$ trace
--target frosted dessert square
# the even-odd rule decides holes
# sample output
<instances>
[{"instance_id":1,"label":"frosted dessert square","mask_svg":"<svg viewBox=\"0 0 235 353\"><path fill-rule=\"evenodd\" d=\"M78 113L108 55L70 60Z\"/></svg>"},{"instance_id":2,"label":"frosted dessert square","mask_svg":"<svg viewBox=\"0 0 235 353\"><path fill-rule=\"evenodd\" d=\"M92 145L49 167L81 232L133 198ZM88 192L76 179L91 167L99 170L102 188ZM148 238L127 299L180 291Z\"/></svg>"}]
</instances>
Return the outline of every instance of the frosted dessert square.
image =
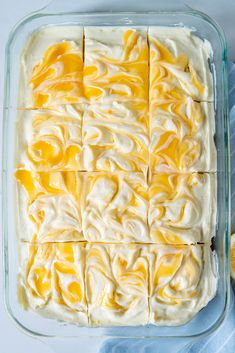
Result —
<instances>
[{"instance_id":1,"label":"frosted dessert square","mask_svg":"<svg viewBox=\"0 0 235 353\"><path fill-rule=\"evenodd\" d=\"M170 173L179 172L184 173L197 171L200 172L212 172L216 171L216 166L217 160L214 140L215 128L215 116L213 104L204 102L201 103L193 101L190 97L183 97L160 103L152 103L150 106L150 130L151 134L150 141L150 168L152 172L161 172Z\"/></svg>"},{"instance_id":2,"label":"frosted dessert square","mask_svg":"<svg viewBox=\"0 0 235 353\"><path fill-rule=\"evenodd\" d=\"M140 245L110 245L90 244L86 246L86 268L85 272L89 322L91 326L117 326L142 325L147 324L149 315L148 312L148 264L146 259L141 254L142 251Z\"/></svg>"},{"instance_id":3,"label":"frosted dessert square","mask_svg":"<svg viewBox=\"0 0 235 353\"><path fill-rule=\"evenodd\" d=\"M216 292L217 281L216 277L215 256L208 245L201 246L201 245L176 246L158 245L149 245L146 249L147 253L145 255L149 258L150 294L150 323L158 325L181 325L187 322L201 310L214 296Z\"/></svg>"},{"instance_id":4,"label":"frosted dessert square","mask_svg":"<svg viewBox=\"0 0 235 353\"><path fill-rule=\"evenodd\" d=\"M19 99L19 106L23 108L43 108L57 105L79 103L84 101L83 88L83 28L78 26L49 26L43 28L35 33L30 39L27 44L22 55L21 64L21 83Z\"/></svg>"},{"instance_id":5,"label":"frosted dessert square","mask_svg":"<svg viewBox=\"0 0 235 353\"><path fill-rule=\"evenodd\" d=\"M82 213L83 229L84 238L90 242L138 242L145 243L150 241L149 232L147 221L148 205L148 186L142 173L118 173L98 172L96 173L87 173L84 178L84 183L85 187Z\"/></svg>"},{"instance_id":6,"label":"frosted dessert square","mask_svg":"<svg viewBox=\"0 0 235 353\"><path fill-rule=\"evenodd\" d=\"M212 50L209 42L200 38L194 34L192 30L184 27L149 27L148 37L150 45L150 101L170 99L176 95L186 95L196 100L203 101L213 101L213 85L212 76L209 65L209 60L212 55Z\"/></svg>"},{"instance_id":7,"label":"frosted dessert square","mask_svg":"<svg viewBox=\"0 0 235 353\"><path fill-rule=\"evenodd\" d=\"M215 178L214 174L204 174L194 173L192 174L157 174L152 177L149 190L149 206L148 221L150 228L150 237L152 242L160 244L187 244L201 242L210 243L211 239L215 234L216 207Z\"/></svg>"},{"instance_id":8,"label":"frosted dessert square","mask_svg":"<svg viewBox=\"0 0 235 353\"><path fill-rule=\"evenodd\" d=\"M17 211L18 219L18 231L20 239L39 243L46 242L79 241L84 240L82 232L81 209L80 201L81 197L81 177L75 172L67 172L39 173L27 171L22 169L18 169L15 175L18 182L17 189L18 207Z\"/></svg>"},{"instance_id":9,"label":"frosted dessert square","mask_svg":"<svg viewBox=\"0 0 235 353\"><path fill-rule=\"evenodd\" d=\"M17 163L24 168L39 171L49 171L83 170L82 153L82 124L83 106L79 105L66 105L57 107L52 110L24 110L19 112L18 121L17 123L19 128L17 143L18 154L17 155Z\"/></svg>"},{"instance_id":10,"label":"frosted dessert square","mask_svg":"<svg viewBox=\"0 0 235 353\"><path fill-rule=\"evenodd\" d=\"M69 243L57 244L43 244L37 245L35 244L21 243L20 262L19 295L19 300L25 309L30 309L45 317L50 318L67 321L71 321L79 325L88 326L87 306L85 294L84 276L85 260L85 249L84 244L73 244Z\"/></svg>"},{"instance_id":11,"label":"frosted dessert square","mask_svg":"<svg viewBox=\"0 0 235 353\"><path fill-rule=\"evenodd\" d=\"M84 29L85 40L84 63L84 90L86 98L92 102L98 102L106 100L128 101L137 100L148 100L148 55L147 28L143 27L138 27L134 28L130 27L88 27Z\"/></svg>"},{"instance_id":12,"label":"frosted dessert square","mask_svg":"<svg viewBox=\"0 0 235 353\"><path fill-rule=\"evenodd\" d=\"M145 121L145 115L141 111L135 114L135 110L131 110L131 104L120 107L114 104L112 109L116 109L109 111L106 106L96 105L88 106L84 113L83 124L83 163L84 170L91 171L120 171L137 172L141 171L145 174L147 173L149 158L148 150L149 140L148 132ZM123 115L129 117L123 119ZM136 122L132 122L131 119L135 119Z\"/></svg>"}]
</instances>

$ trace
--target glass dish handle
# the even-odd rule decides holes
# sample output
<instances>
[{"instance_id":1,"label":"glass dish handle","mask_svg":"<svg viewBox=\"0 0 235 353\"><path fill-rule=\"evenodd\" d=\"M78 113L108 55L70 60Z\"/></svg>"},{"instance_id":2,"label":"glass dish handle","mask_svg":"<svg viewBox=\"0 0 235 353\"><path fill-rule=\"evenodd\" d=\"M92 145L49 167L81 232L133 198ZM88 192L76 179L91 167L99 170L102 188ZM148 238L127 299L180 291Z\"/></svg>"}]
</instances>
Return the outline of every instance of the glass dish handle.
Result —
<instances>
[{"instance_id":1,"label":"glass dish handle","mask_svg":"<svg viewBox=\"0 0 235 353\"><path fill-rule=\"evenodd\" d=\"M104 12L116 12L114 11L123 12L131 12L144 11L148 12L161 11L186 11L190 9L182 0L177 1L173 0L166 1L164 0L160 0L155 2L145 1L139 2L137 3L132 0L128 4L126 0L121 0L110 2L110 0L105 0L101 2L94 0L79 1L75 0L53 0L39 12L41 13L52 14L68 13L77 12L97 12L95 11Z\"/></svg>"}]
</instances>

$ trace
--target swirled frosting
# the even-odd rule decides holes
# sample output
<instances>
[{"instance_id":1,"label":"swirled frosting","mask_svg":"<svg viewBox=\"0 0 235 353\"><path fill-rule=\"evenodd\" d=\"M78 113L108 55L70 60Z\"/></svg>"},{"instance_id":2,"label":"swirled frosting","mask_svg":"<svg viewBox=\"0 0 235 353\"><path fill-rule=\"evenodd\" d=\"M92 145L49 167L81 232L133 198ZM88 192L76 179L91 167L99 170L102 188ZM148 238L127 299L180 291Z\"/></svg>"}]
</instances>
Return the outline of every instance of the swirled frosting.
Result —
<instances>
[{"instance_id":1,"label":"swirled frosting","mask_svg":"<svg viewBox=\"0 0 235 353\"><path fill-rule=\"evenodd\" d=\"M149 209L148 220L150 227L150 237L153 243L178 244L187 244L199 242L209 242L215 233L215 195L214 174L204 174L194 173L192 174L157 174L152 177L149 190L149 198L150 202Z\"/></svg>"},{"instance_id":2,"label":"swirled frosting","mask_svg":"<svg viewBox=\"0 0 235 353\"><path fill-rule=\"evenodd\" d=\"M148 200L147 185L142 174L128 173L111 174L109 173L100 172L98 173L88 173L85 178L84 183L86 186L84 200L84 209L82 213L84 238L90 242L150 242L147 220Z\"/></svg>"},{"instance_id":3,"label":"swirled frosting","mask_svg":"<svg viewBox=\"0 0 235 353\"><path fill-rule=\"evenodd\" d=\"M86 248L87 253L86 260L86 284L88 308L89 319L90 325L95 326L106 325L104 326L126 325L145 325L148 321L148 265L147 261L141 254L141 247L137 245L107 245L89 244Z\"/></svg>"},{"instance_id":4,"label":"swirled frosting","mask_svg":"<svg viewBox=\"0 0 235 353\"><path fill-rule=\"evenodd\" d=\"M121 171L136 172L141 171L146 174L148 166L149 156L148 151L149 139L146 120L148 116L145 104L131 104L122 105L114 103L112 104L103 106L99 105L90 105L84 113L83 126L83 144L84 148L83 153L84 165L84 169L90 171Z\"/></svg>"},{"instance_id":5,"label":"swirled frosting","mask_svg":"<svg viewBox=\"0 0 235 353\"><path fill-rule=\"evenodd\" d=\"M158 325L178 325L186 323L210 301L215 295L217 283L215 265L215 257L208 245L200 246L201 245L181 246L176 247L161 245L150 245L146 250L146 255L149 259L150 273L150 277L149 281L150 287L150 323Z\"/></svg>"},{"instance_id":6,"label":"swirled frosting","mask_svg":"<svg viewBox=\"0 0 235 353\"><path fill-rule=\"evenodd\" d=\"M201 39L193 34L192 30L186 28L174 27L149 27L150 56L150 101L159 100L165 100L171 97L179 94L182 96L186 95L200 101L213 101L212 79L212 75L209 68L208 61L213 53L209 42Z\"/></svg>"},{"instance_id":7,"label":"swirled frosting","mask_svg":"<svg viewBox=\"0 0 235 353\"><path fill-rule=\"evenodd\" d=\"M189 29L176 27L94 27L82 28L78 26L47 26L33 34L23 52L19 101L19 118L17 122L17 167L15 175L17 180L18 220L21 250L19 288L20 300L23 305L47 317L77 323L83 326L120 326L153 324L160 325L177 325L186 323L214 297L216 289L215 257L209 246L215 231L215 177L211 172L216 171L216 153L213 139L215 131L211 72L209 65L211 53L210 44L196 36Z\"/></svg>"},{"instance_id":8,"label":"swirled frosting","mask_svg":"<svg viewBox=\"0 0 235 353\"><path fill-rule=\"evenodd\" d=\"M22 81L24 88L20 94L19 105L23 107L42 108L63 104L79 103L84 101L83 86L83 28L76 26L68 26L64 27L58 26L44 28L35 33L30 39L23 53L22 60Z\"/></svg>"},{"instance_id":9,"label":"swirled frosting","mask_svg":"<svg viewBox=\"0 0 235 353\"><path fill-rule=\"evenodd\" d=\"M155 102L150 105L150 129L151 133L150 142L150 164L152 172L169 172L167 173L182 172L184 173L196 171L210 172L216 170L216 153L214 141L214 111L212 103L201 103L193 101L191 98L177 96L170 100L160 103Z\"/></svg>"},{"instance_id":10,"label":"swirled frosting","mask_svg":"<svg viewBox=\"0 0 235 353\"><path fill-rule=\"evenodd\" d=\"M147 29L143 27L135 28L131 28L123 27L119 28L111 27L88 27L84 29L85 35L85 51L84 74L84 90L86 98L90 101L116 100L120 101L144 100L148 101L148 56Z\"/></svg>"},{"instance_id":11,"label":"swirled frosting","mask_svg":"<svg viewBox=\"0 0 235 353\"><path fill-rule=\"evenodd\" d=\"M82 154L82 133L81 122L83 111L83 107L78 105L65 105L52 110L29 110L21 111L19 116L18 123L21 132L18 136L18 163L26 169L38 171L62 171L69 170L74 171L83 169Z\"/></svg>"},{"instance_id":12,"label":"swirled frosting","mask_svg":"<svg viewBox=\"0 0 235 353\"><path fill-rule=\"evenodd\" d=\"M32 172L22 169L18 169L15 174L18 181L19 217L21 239L43 242L50 241L75 241L86 240L90 242L132 242L166 244L190 244L198 242L209 242L215 232L215 181L214 175L197 173L189 174L157 174L152 176L151 180L147 183L142 173L123 173L97 172L89 173L67 172L55 172L51 173L39 172Z\"/></svg>"},{"instance_id":13,"label":"swirled frosting","mask_svg":"<svg viewBox=\"0 0 235 353\"><path fill-rule=\"evenodd\" d=\"M195 171L210 172L216 170L216 156L213 138L214 134L214 113L212 103L206 103L201 101L213 101L212 77L208 63L211 53L210 44L194 35L189 29L183 28L151 27L149 31L150 53L150 89L149 93L150 109L150 161L151 169L155 172L190 172Z\"/></svg>"},{"instance_id":14,"label":"swirled frosting","mask_svg":"<svg viewBox=\"0 0 235 353\"><path fill-rule=\"evenodd\" d=\"M46 317L71 321L83 326L88 324L87 307L85 293L84 277L85 263L85 251L84 244L62 243L64 244L43 244L39 245L22 243L21 246L21 265L19 296L21 302L25 308L29 308Z\"/></svg>"},{"instance_id":15,"label":"swirled frosting","mask_svg":"<svg viewBox=\"0 0 235 353\"><path fill-rule=\"evenodd\" d=\"M22 243L21 251L20 288L19 287L20 300L25 308L30 308L47 317L73 321L79 324L92 326L139 325L150 323L158 325L176 325L183 324L189 320L211 300L215 294L216 287L215 258L208 245L175 246L159 245L148 245L142 246L134 244L124 245L111 244L105 245L98 244L68 243L59 244L53 243L41 245Z\"/></svg>"},{"instance_id":16,"label":"swirled frosting","mask_svg":"<svg viewBox=\"0 0 235 353\"><path fill-rule=\"evenodd\" d=\"M19 184L18 193L19 207L18 212L19 216L18 219L20 235L21 239L36 242L71 241L79 241L84 240L82 231L81 212L81 179L77 172L66 172L44 173L31 172L19 168L16 172L16 177Z\"/></svg>"}]
</instances>

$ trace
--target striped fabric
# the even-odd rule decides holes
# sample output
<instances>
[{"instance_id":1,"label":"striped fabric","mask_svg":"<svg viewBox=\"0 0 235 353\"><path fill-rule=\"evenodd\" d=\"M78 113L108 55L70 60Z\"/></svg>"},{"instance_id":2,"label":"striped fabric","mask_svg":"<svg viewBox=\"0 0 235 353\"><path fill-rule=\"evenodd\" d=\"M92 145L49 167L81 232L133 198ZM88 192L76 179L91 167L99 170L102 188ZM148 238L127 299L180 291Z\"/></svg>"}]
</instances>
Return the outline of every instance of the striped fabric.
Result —
<instances>
[{"instance_id":1,"label":"striped fabric","mask_svg":"<svg viewBox=\"0 0 235 353\"><path fill-rule=\"evenodd\" d=\"M103 344L99 353L170 353L235 353L235 310L234 295L233 291L235 292L235 280L232 284L233 290L231 289L231 299L229 311L227 318L218 330L211 335L199 341L194 342L186 340L156 340L142 340L120 339L106 340ZM229 66L229 95L230 117L231 150L231 177L232 199L232 205L234 205L235 203L235 64L231 63ZM232 207L232 231L235 232L235 209Z\"/></svg>"}]
</instances>

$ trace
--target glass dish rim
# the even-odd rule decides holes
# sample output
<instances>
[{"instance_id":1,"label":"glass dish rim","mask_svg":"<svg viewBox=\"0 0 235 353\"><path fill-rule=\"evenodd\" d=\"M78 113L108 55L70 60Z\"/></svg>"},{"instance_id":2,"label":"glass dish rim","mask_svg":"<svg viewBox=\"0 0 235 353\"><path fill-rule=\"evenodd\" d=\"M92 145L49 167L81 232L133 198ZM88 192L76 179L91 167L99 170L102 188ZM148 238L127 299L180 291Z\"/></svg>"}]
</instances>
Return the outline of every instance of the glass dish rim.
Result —
<instances>
[{"instance_id":1,"label":"glass dish rim","mask_svg":"<svg viewBox=\"0 0 235 353\"><path fill-rule=\"evenodd\" d=\"M229 267L230 207L230 165L229 142L228 105L227 68L227 44L223 32L217 23L207 15L201 12L188 7L184 10L176 10L140 11L86 12L78 12L74 11L68 12L46 12L47 7L38 11L31 13L16 24L10 33L8 39L5 49L5 66L4 89L3 116L3 139L2 158L3 162L2 175L2 188L3 192L2 199L3 239L4 297L5 308L11 318L20 329L25 333L31 336L51 338L58 337L62 337L59 335L47 335L32 331L26 327L14 316L6 290L9 286L9 273L8 264L9 260L8 253L8 234L7 225L5 221L6 216L5 207L7 204L7 185L6 181L7 159L7 136L8 116L7 111L12 108L8 106L10 82L11 46L22 27L28 23L41 17L49 17L66 15L68 16L75 15L92 17L99 16L124 16L159 15L187 15L195 17L207 22L216 30L223 50L222 70L223 84L224 84L223 91L224 111L223 118L225 126L224 132L225 136L225 142L224 147L226 156L225 167L225 179L226 183L225 187L226 209L228 216L226 220L225 231L225 257L224 261L226 276L226 287L224 309L218 319L208 328L202 332L188 335L167 335L143 336L144 339L163 338L167 339L190 338L201 338L215 331L223 322L227 314L230 295L229 284L230 284ZM133 338L138 339L142 337L130 336L112 336L103 335L102 337L110 339L115 338ZM73 338L78 336L61 336L65 339ZM97 337L90 334L89 337Z\"/></svg>"}]
</instances>

